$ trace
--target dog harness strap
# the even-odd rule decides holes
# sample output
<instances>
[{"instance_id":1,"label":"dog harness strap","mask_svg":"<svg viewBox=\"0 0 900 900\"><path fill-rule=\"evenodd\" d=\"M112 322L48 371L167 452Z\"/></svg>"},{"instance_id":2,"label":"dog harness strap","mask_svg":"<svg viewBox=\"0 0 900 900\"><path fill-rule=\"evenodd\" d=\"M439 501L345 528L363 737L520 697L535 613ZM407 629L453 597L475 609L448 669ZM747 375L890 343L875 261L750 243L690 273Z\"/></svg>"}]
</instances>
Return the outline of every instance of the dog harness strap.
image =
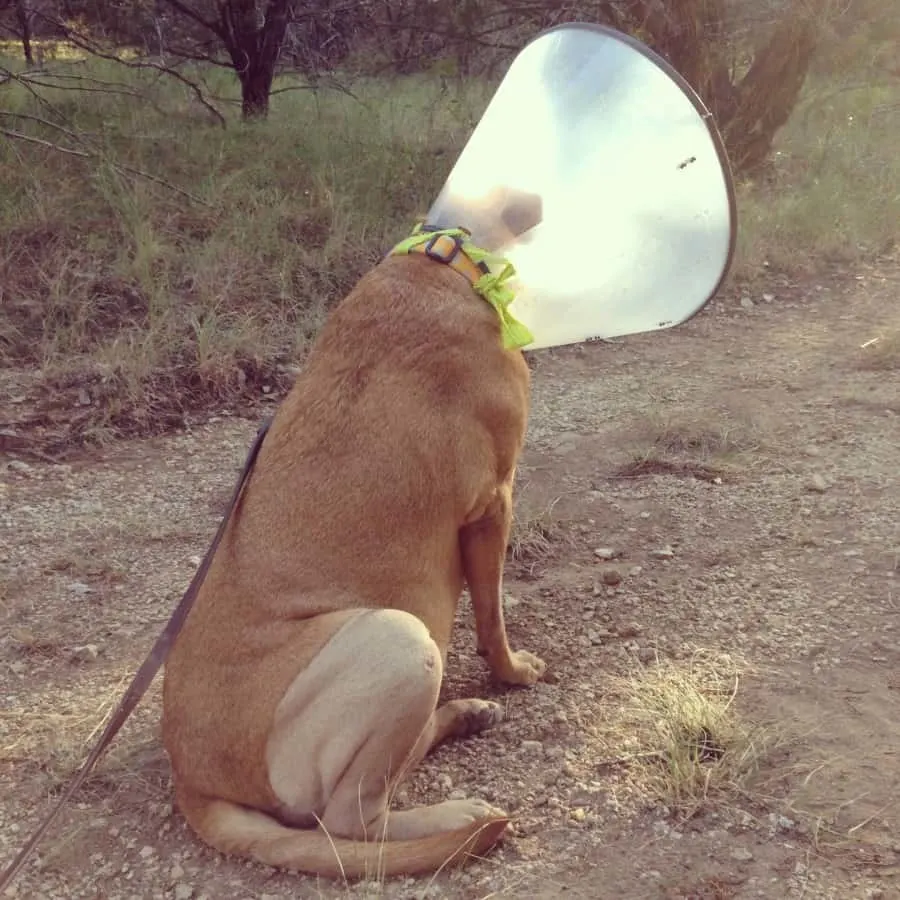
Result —
<instances>
[{"instance_id":1,"label":"dog harness strap","mask_svg":"<svg viewBox=\"0 0 900 900\"><path fill-rule=\"evenodd\" d=\"M211 544L182 598L148 655L138 670L99 738L80 769L70 780L56 804L34 832L13 861L0 877L0 893L4 892L18 874L61 811L82 784L106 748L113 739L143 696L163 664L191 609L233 512L238 504L251 473L269 425L267 420L259 429L246 459L230 502Z\"/></svg>"},{"instance_id":2,"label":"dog harness strap","mask_svg":"<svg viewBox=\"0 0 900 900\"><path fill-rule=\"evenodd\" d=\"M534 338L529 329L509 312L509 307L516 295L507 283L515 276L515 268L508 260L477 247L469 239L469 232L464 228L448 229L435 229L423 224L416 227L411 236L394 247L390 255L399 255L417 253L448 266L466 277L475 291L495 309L500 320L502 338L505 349L520 349L533 342Z\"/></svg>"}]
</instances>

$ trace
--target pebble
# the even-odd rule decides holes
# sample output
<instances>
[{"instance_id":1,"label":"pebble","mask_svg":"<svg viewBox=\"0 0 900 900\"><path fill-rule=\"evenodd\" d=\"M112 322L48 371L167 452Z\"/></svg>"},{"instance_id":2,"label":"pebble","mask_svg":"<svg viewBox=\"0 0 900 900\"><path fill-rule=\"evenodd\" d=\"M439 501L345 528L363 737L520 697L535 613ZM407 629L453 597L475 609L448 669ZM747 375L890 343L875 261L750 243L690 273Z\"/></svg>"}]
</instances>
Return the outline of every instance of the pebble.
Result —
<instances>
[{"instance_id":1,"label":"pebble","mask_svg":"<svg viewBox=\"0 0 900 900\"><path fill-rule=\"evenodd\" d=\"M169 873L169 877L172 882L178 882L184 877L185 871L181 865L176 864L171 867Z\"/></svg>"},{"instance_id":2,"label":"pebble","mask_svg":"<svg viewBox=\"0 0 900 900\"><path fill-rule=\"evenodd\" d=\"M73 582L68 586L71 592L81 596L94 592L94 589L90 586L81 582Z\"/></svg>"},{"instance_id":3,"label":"pebble","mask_svg":"<svg viewBox=\"0 0 900 900\"><path fill-rule=\"evenodd\" d=\"M633 622L618 627L616 631L617 635L621 638L632 638L638 636L642 631L641 626L637 623Z\"/></svg>"},{"instance_id":4,"label":"pebble","mask_svg":"<svg viewBox=\"0 0 900 900\"><path fill-rule=\"evenodd\" d=\"M651 556L661 559L667 559L675 557L675 551L670 545L666 545L665 547L657 549L651 551Z\"/></svg>"},{"instance_id":5,"label":"pebble","mask_svg":"<svg viewBox=\"0 0 900 900\"><path fill-rule=\"evenodd\" d=\"M175 900L191 900L194 894L194 890L192 886L183 882L175 885L173 893Z\"/></svg>"},{"instance_id":6,"label":"pebble","mask_svg":"<svg viewBox=\"0 0 900 900\"><path fill-rule=\"evenodd\" d=\"M611 548L598 548L594 550L594 554L598 559L607 561L616 558L618 552Z\"/></svg>"},{"instance_id":7,"label":"pebble","mask_svg":"<svg viewBox=\"0 0 900 900\"><path fill-rule=\"evenodd\" d=\"M81 646L75 647L72 652L72 658L81 662L95 662L100 654L100 648L95 644L88 644Z\"/></svg>"},{"instance_id":8,"label":"pebble","mask_svg":"<svg viewBox=\"0 0 900 900\"><path fill-rule=\"evenodd\" d=\"M754 859L752 852L745 848L741 847L737 847L731 851L730 856L733 859L740 862L748 862Z\"/></svg>"},{"instance_id":9,"label":"pebble","mask_svg":"<svg viewBox=\"0 0 900 900\"><path fill-rule=\"evenodd\" d=\"M610 567L603 570L600 577L603 584L609 586L614 586L620 584L622 580L622 574L618 569Z\"/></svg>"},{"instance_id":10,"label":"pebble","mask_svg":"<svg viewBox=\"0 0 900 900\"><path fill-rule=\"evenodd\" d=\"M523 751L528 752L543 752L543 746L540 741L532 740L523 740L520 746Z\"/></svg>"},{"instance_id":11,"label":"pebble","mask_svg":"<svg viewBox=\"0 0 900 900\"><path fill-rule=\"evenodd\" d=\"M819 473L814 473L808 480L806 487L808 491L818 493L825 493L828 489L828 484L825 478Z\"/></svg>"},{"instance_id":12,"label":"pebble","mask_svg":"<svg viewBox=\"0 0 900 900\"><path fill-rule=\"evenodd\" d=\"M753 309L755 305L752 299L748 296L742 296L740 302L740 304L743 309L748 310Z\"/></svg>"}]
</instances>

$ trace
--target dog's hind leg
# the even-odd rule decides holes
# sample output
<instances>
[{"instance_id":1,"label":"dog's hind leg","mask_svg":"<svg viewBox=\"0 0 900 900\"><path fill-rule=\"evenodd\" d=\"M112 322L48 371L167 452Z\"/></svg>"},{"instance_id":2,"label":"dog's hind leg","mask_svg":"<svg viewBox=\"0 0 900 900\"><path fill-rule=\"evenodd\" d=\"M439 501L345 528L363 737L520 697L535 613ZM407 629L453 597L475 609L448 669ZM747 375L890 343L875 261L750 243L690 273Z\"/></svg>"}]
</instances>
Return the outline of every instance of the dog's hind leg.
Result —
<instances>
[{"instance_id":1,"label":"dog's hind leg","mask_svg":"<svg viewBox=\"0 0 900 900\"><path fill-rule=\"evenodd\" d=\"M463 800L389 813L390 796L398 783L437 741L453 734L470 733L498 721L497 711L482 701L454 701L435 711L442 675L441 654L422 621L408 613L390 609L362 610L351 618L336 619L336 632L289 687L279 704L267 748L269 781L282 806L282 817L297 824L321 824L332 836L362 840L404 840L425 837L503 815L480 800Z\"/></svg>"}]
</instances>

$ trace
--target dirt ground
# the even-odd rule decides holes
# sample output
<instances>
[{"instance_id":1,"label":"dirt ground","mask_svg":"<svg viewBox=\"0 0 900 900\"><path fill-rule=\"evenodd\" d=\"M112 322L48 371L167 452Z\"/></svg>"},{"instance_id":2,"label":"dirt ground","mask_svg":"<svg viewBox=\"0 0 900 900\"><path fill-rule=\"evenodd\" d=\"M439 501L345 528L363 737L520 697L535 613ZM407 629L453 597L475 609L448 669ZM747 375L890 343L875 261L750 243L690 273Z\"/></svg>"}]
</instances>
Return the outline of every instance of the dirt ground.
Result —
<instances>
[{"instance_id":1,"label":"dirt ground","mask_svg":"<svg viewBox=\"0 0 900 900\"><path fill-rule=\"evenodd\" d=\"M434 801L457 792L484 797L516 814L514 830L497 852L465 869L433 878L341 885L223 858L197 843L171 805L167 764L158 739L158 684L10 893L21 898L161 898L231 900L382 895L399 898L743 898L900 898L900 369L869 369L865 344L897 321L900 264L888 262L831 278L798 282L772 277L764 289L726 294L690 323L667 332L534 355L533 412L519 498L520 528L545 538L510 567L507 616L512 642L547 659L550 677L531 691L493 687L475 650L470 614L461 608L445 694L501 697L507 722L484 736L443 746L414 775L398 802ZM58 464L8 456L0 469L0 790L0 856L10 858L42 816L180 596L210 538L257 423L223 414L178 435L121 444ZM637 790L611 752L603 724L611 718L610 678L660 659L688 661L697 650L728 653L746 666L734 699L741 716L778 735L749 790L706 803L686 822ZM0 421L16 421L15 374L0 386ZM623 579L617 584L603 574L614 565Z\"/></svg>"}]
</instances>

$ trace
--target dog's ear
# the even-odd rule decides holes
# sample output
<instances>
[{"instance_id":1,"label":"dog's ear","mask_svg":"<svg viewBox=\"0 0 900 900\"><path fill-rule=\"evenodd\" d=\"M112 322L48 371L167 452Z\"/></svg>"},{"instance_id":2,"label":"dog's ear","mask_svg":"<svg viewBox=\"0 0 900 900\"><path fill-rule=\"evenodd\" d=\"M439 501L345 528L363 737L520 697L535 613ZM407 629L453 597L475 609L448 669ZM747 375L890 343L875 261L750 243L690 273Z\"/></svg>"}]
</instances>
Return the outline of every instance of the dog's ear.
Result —
<instances>
[{"instance_id":1,"label":"dog's ear","mask_svg":"<svg viewBox=\"0 0 900 900\"><path fill-rule=\"evenodd\" d=\"M476 202L469 200L463 205L471 219L471 229L474 242L488 250L499 250L512 243L521 235L541 222L543 214L542 197L538 194L503 186L492 189Z\"/></svg>"},{"instance_id":2,"label":"dog's ear","mask_svg":"<svg viewBox=\"0 0 900 900\"><path fill-rule=\"evenodd\" d=\"M512 238L515 238L539 224L542 220L543 214L543 206L542 197L538 194L521 191L510 191L506 204L503 208L500 215L501 220L508 230Z\"/></svg>"}]
</instances>

